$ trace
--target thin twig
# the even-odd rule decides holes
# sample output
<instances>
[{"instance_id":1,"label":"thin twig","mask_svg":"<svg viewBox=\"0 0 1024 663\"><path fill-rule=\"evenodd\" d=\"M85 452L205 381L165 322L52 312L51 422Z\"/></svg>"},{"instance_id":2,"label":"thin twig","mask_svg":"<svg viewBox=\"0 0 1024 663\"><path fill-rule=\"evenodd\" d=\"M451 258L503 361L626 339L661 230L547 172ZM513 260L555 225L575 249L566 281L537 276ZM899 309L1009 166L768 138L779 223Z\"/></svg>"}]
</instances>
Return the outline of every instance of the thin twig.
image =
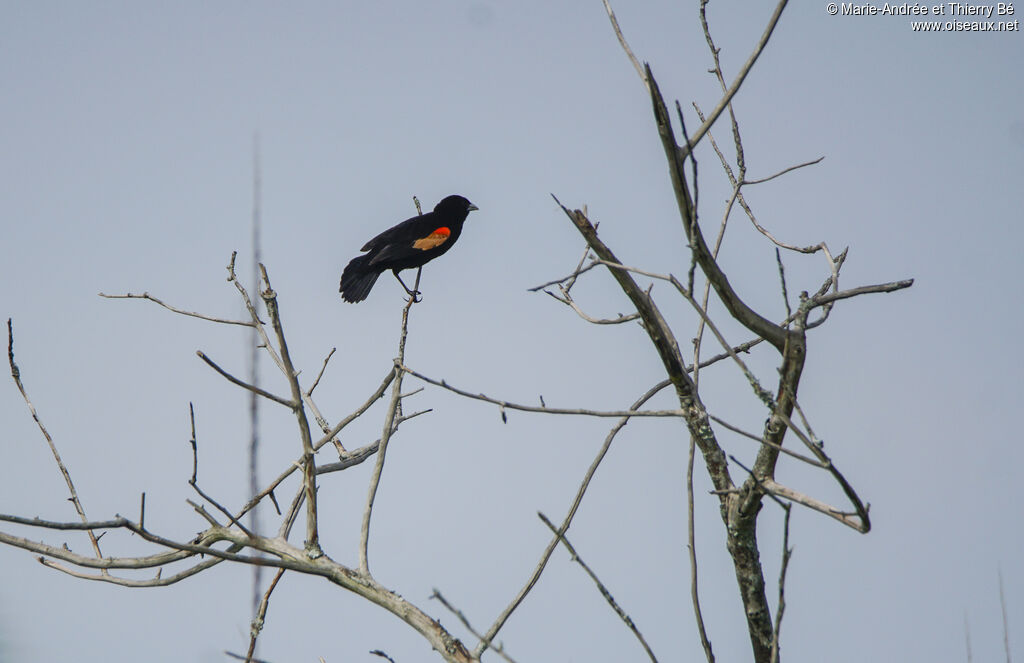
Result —
<instances>
[{"instance_id":1,"label":"thin twig","mask_svg":"<svg viewBox=\"0 0 1024 663\"><path fill-rule=\"evenodd\" d=\"M396 371L392 368L373 394L356 410L343 419L313 445L314 452L331 442L338 433L350 423L360 416L381 397L394 378ZM264 498L272 494L275 488L294 472L302 467L302 457L295 461L265 488L250 499L235 517L240 518L249 511ZM347 453L343 461L349 456L356 456L360 455L360 449Z\"/></svg>"},{"instance_id":2,"label":"thin twig","mask_svg":"<svg viewBox=\"0 0 1024 663\"><path fill-rule=\"evenodd\" d=\"M742 180L742 185L753 185L767 182L793 171L820 163L825 157L822 156L815 159L797 164L783 169L769 176L754 180Z\"/></svg>"},{"instance_id":3,"label":"thin twig","mask_svg":"<svg viewBox=\"0 0 1024 663\"><path fill-rule=\"evenodd\" d=\"M695 147L730 103L732 99L738 91L747 75L766 46L788 1L789 0L780 0L775 9L757 45L734 79L732 84L710 114L690 139L688 145L680 149L684 152L688 152ZM686 157L685 153L680 155Z\"/></svg>"},{"instance_id":4,"label":"thin twig","mask_svg":"<svg viewBox=\"0 0 1024 663\"><path fill-rule=\"evenodd\" d=\"M312 393L318 385L325 371L329 361L336 351L336 347L332 347L331 351L327 355L324 360L321 368L313 383L305 393L307 396L312 394Z\"/></svg>"},{"instance_id":5,"label":"thin twig","mask_svg":"<svg viewBox=\"0 0 1024 663\"><path fill-rule=\"evenodd\" d=\"M403 372L400 368L404 360L409 314L412 307L419 300L414 296L410 296L402 311L402 319L398 352L395 362L395 374L389 406L385 414L384 426L377 453L377 460L371 476L366 503L363 514L360 532L359 554L359 571L365 575L370 576L368 557L369 532L373 507L385 460L387 446L393 432L395 419L400 407ZM413 293L419 290L421 270L417 270Z\"/></svg>"},{"instance_id":6,"label":"thin twig","mask_svg":"<svg viewBox=\"0 0 1024 663\"><path fill-rule=\"evenodd\" d=\"M188 482L201 497L216 508L230 520L228 526L236 525L251 538L254 534L248 529L224 507L201 489L198 484L197 477L198 459L196 430L195 425L194 408L190 401L190 412L191 434L190 443L193 455L193 469L191 478ZM140 519L140 527L143 525Z\"/></svg>"},{"instance_id":7,"label":"thin twig","mask_svg":"<svg viewBox=\"0 0 1024 663\"><path fill-rule=\"evenodd\" d=\"M245 382L235 377L224 370L205 354L201 351L196 351L197 356L230 382L250 391L256 394L285 406L289 408L293 408L293 402L266 391L254 385Z\"/></svg>"},{"instance_id":8,"label":"thin twig","mask_svg":"<svg viewBox=\"0 0 1024 663\"><path fill-rule=\"evenodd\" d=\"M23 385L19 368L15 362L12 319L10 317L7 322L8 330L8 354L11 373L17 387L28 407L32 417L46 440L50 450L70 492L70 500L83 523L88 522L84 509L80 501L69 472L64 464L53 440L40 418ZM88 528L87 533L97 558L103 557L97 537L92 530Z\"/></svg>"},{"instance_id":9,"label":"thin twig","mask_svg":"<svg viewBox=\"0 0 1024 663\"><path fill-rule=\"evenodd\" d=\"M229 273L228 281L233 283L241 296L250 316L255 324L254 328L261 340L260 346L264 348L290 384L297 378L297 374L288 368L283 359L275 350L266 332L264 323L259 320L257 312L247 291L238 279L234 268L237 252L232 252L231 260L227 268ZM301 400L307 406L322 429L326 430L327 426L325 418L323 417L310 394L304 393L300 389L300 393L296 400ZM257 263L261 270L265 272L261 264ZM272 292L268 283L268 292ZM274 300L276 307L276 294Z\"/></svg>"},{"instance_id":10,"label":"thin twig","mask_svg":"<svg viewBox=\"0 0 1024 663\"><path fill-rule=\"evenodd\" d=\"M251 623L250 628L250 643L246 658L246 663L253 663L258 636L264 625L270 597L284 573L285 569L278 569L278 570L259 603L257 614Z\"/></svg>"},{"instance_id":11,"label":"thin twig","mask_svg":"<svg viewBox=\"0 0 1024 663\"><path fill-rule=\"evenodd\" d=\"M572 560L580 564L580 565L595 583L599 591L619 617L634 634L653 663L657 663L657 658L632 619L615 600L605 585L582 559L568 540L543 513L537 512L540 518L560 540L569 552Z\"/></svg>"},{"instance_id":12,"label":"thin twig","mask_svg":"<svg viewBox=\"0 0 1024 663\"><path fill-rule=\"evenodd\" d=\"M6 514L0 514L0 522L8 522L16 524L55 530L81 530L114 529L123 527L123 519L115 519L103 521L66 522L45 520L37 517L30 518Z\"/></svg>"},{"instance_id":13,"label":"thin twig","mask_svg":"<svg viewBox=\"0 0 1024 663\"><path fill-rule=\"evenodd\" d=\"M761 486L768 494L795 502L833 518L843 524L863 533L867 531L865 523L858 512L850 512L839 509L828 504L782 485L769 478L764 478L759 480Z\"/></svg>"},{"instance_id":14,"label":"thin twig","mask_svg":"<svg viewBox=\"0 0 1024 663\"><path fill-rule=\"evenodd\" d=\"M837 301L865 294L882 293L892 292L911 287L914 283L914 279L903 280L881 284L863 286L842 291L829 293L809 299L807 305L808 310L815 308Z\"/></svg>"},{"instance_id":15,"label":"thin twig","mask_svg":"<svg viewBox=\"0 0 1024 663\"><path fill-rule=\"evenodd\" d=\"M185 499L186 503L190 506L212 527L222 527L221 523L214 518L205 508L205 507L189 499ZM144 523L140 522L140 527L144 527Z\"/></svg>"},{"instance_id":16,"label":"thin twig","mask_svg":"<svg viewBox=\"0 0 1024 663\"><path fill-rule=\"evenodd\" d=\"M611 410L607 411L578 408L560 408L531 406L489 397L481 393L476 394L450 385L445 380L437 380L424 375L404 365L396 366L401 372L406 373L426 382L445 389L465 397L494 404L508 409L539 413L604 417L672 417L681 416L685 414L682 410L677 409L669 410Z\"/></svg>"},{"instance_id":17,"label":"thin twig","mask_svg":"<svg viewBox=\"0 0 1024 663\"><path fill-rule=\"evenodd\" d=\"M572 504L558 531L558 536L554 536L541 554L541 558L524 586L497 618L485 634L484 638L474 651L473 658L478 660L488 647L487 642L493 641L499 631L515 609L519 606L538 581L562 535L567 532L593 476L609 449L613 440L620 430L628 423L630 416L623 416L609 432L597 454L586 472ZM648 400L663 389L671 384L671 380L664 380L653 387L631 405L631 410L636 411Z\"/></svg>"},{"instance_id":18,"label":"thin twig","mask_svg":"<svg viewBox=\"0 0 1024 663\"><path fill-rule=\"evenodd\" d=\"M323 474L337 472L362 463L377 452L380 442L380 437L372 443L345 453L339 461L331 463L322 463L317 466L317 474ZM392 437L396 433L400 424L419 416L434 411L430 408L396 418L393 428Z\"/></svg>"},{"instance_id":19,"label":"thin twig","mask_svg":"<svg viewBox=\"0 0 1024 663\"><path fill-rule=\"evenodd\" d=\"M708 0L700 0L699 16L703 31L713 59L714 65L712 72L716 77L723 93L728 92L719 56L720 48L716 47L712 37L706 14L706 7ZM739 180L742 180L746 171L744 152L738 124L731 101L728 106L736 152L737 165L740 172ZM724 157L716 147L719 156L724 162ZM702 122L706 121L701 117Z\"/></svg>"},{"instance_id":20,"label":"thin twig","mask_svg":"<svg viewBox=\"0 0 1024 663\"><path fill-rule=\"evenodd\" d=\"M793 550L789 545L789 527L792 505L785 504L783 548L780 573L778 583L778 602L773 632L771 652L771 663L777 663L779 659L781 625L786 605L785 598L785 582L788 566Z\"/></svg>"},{"instance_id":21,"label":"thin twig","mask_svg":"<svg viewBox=\"0 0 1024 663\"><path fill-rule=\"evenodd\" d=\"M308 420L303 407L303 393L291 359L284 333L276 293L272 288L265 266L261 263L259 267L262 280L266 287L261 294L277 338L285 376L290 386L292 398L291 408L297 420L302 445L303 457L304 486L306 495L306 529L305 548L307 556L312 560L324 555L319 543L316 486L316 471L313 444Z\"/></svg>"},{"instance_id":22,"label":"thin twig","mask_svg":"<svg viewBox=\"0 0 1024 663\"><path fill-rule=\"evenodd\" d=\"M812 254L824 249L828 256L827 247L824 242L809 246L801 247L783 242L774 237L769 231L760 224L746 200L741 190L744 185L765 182L771 180L793 170L816 164L825 157L789 167L775 174L761 180L745 181L745 166L742 159L742 145L738 137L738 126L734 125L734 137L737 142L737 152L740 169L739 175L735 174L710 132L708 135L719 158L722 166L733 188L733 192L726 209L726 217L731 210L734 203L738 202L756 229L778 247L797 252L808 254ZM694 101L693 106L702 122L706 121L700 106ZM835 266L830 259L830 264L835 272Z\"/></svg>"},{"instance_id":23,"label":"thin twig","mask_svg":"<svg viewBox=\"0 0 1024 663\"><path fill-rule=\"evenodd\" d=\"M689 445L686 480L687 496L687 529L690 576L691 601L700 638L708 663L715 663L712 645L706 631L699 597L698 578L698 567L695 544L694 492L693 483L693 472L695 457L696 439L691 434Z\"/></svg>"},{"instance_id":24,"label":"thin twig","mask_svg":"<svg viewBox=\"0 0 1024 663\"><path fill-rule=\"evenodd\" d=\"M627 42L621 30L616 17L608 0L603 0L605 8L614 31L618 40L637 72L645 86L649 86L643 68Z\"/></svg>"},{"instance_id":25,"label":"thin twig","mask_svg":"<svg viewBox=\"0 0 1024 663\"><path fill-rule=\"evenodd\" d=\"M223 561L219 558L209 558L181 572L164 577L159 570L154 578L148 579L123 578L112 575L105 571L98 574L85 573L69 567L44 557L38 557L38 561L44 566L61 572L73 577L86 580L104 582L116 585L133 588L154 587L162 587L171 585L198 574ZM235 550L240 550L242 546L238 546Z\"/></svg>"},{"instance_id":26,"label":"thin twig","mask_svg":"<svg viewBox=\"0 0 1024 663\"><path fill-rule=\"evenodd\" d=\"M775 251L780 279L782 294L786 311L787 319L792 316L792 311L790 306L785 275L785 271L780 252L778 247L776 247Z\"/></svg>"},{"instance_id":27,"label":"thin twig","mask_svg":"<svg viewBox=\"0 0 1024 663\"><path fill-rule=\"evenodd\" d=\"M561 298L548 290L544 290L544 292L560 302L569 306L583 319L593 324L606 325L622 324L640 318L640 313L634 313L626 315L620 314L615 318L594 318L583 311L575 302L569 293L568 287L560 286Z\"/></svg>"},{"instance_id":28,"label":"thin twig","mask_svg":"<svg viewBox=\"0 0 1024 663\"><path fill-rule=\"evenodd\" d=\"M478 633L471 624L463 611L452 605L440 592L437 588L434 588L430 598L438 600L448 611L455 615L470 633L480 641L484 641L484 636ZM502 645L488 641L488 648L510 663L516 663L504 650Z\"/></svg>"},{"instance_id":29,"label":"thin twig","mask_svg":"<svg viewBox=\"0 0 1024 663\"><path fill-rule=\"evenodd\" d=\"M581 269L588 256L590 253L590 249L589 245L586 245L578 263L576 269L577 271ZM576 281L576 276L572 276L564 286L566 291L571 290ZM595 232L597 227L595 224Z\"/></svg>"},{"instance_id":30,"label":"thin twig","mask_svg":"<svg viewBox=\"0 0 1024 663\"><path fill-rule=\"evenodd\" d=\"M767 441L762 437L741 429L714 415L709 414L709 418L720 425L729 430L744 437L769 446L796 459L821 469L830 469L830 464L803 455L784 447L772 443Z\"/></svg>"},{"instance_id":31,"label":"thin twig","mask_svg":"<svg viewBox=\"0 0 1024 663\"><path fill-rule=\"evenodd\" d=\"M145 292L141 295L129 293L121 295L112 295L99 292L98 296L109 299L143 299L151 301L173 312L184 315L218 323L235 325L253 327L256 323L249 321L239 321L221 318L184 310L167 304L163 301Z\"/></svg>"},{"instance_id":32,"label":"thin twig","mask_svg":"<svg viewBox=\"0 0 1024 663\"><path fill-rule=\"evenodd\" d=\"M558 285L568 281L571 286L579 276L602 264L593 260L584 267L582 263L577 266L575 270L568 275L561 278L552 280L527 289L528 292L534 292L543 290L553 285Z\"/></svg>"}]
</instances>

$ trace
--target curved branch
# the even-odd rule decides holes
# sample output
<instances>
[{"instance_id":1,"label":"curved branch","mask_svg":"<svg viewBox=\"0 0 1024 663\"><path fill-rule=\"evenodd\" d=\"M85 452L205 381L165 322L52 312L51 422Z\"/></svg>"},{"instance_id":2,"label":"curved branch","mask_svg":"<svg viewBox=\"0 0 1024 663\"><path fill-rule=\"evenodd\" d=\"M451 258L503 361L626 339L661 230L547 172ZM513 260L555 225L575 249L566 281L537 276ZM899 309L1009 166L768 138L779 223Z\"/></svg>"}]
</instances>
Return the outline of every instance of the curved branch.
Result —
<instances>
[{"instance_id":1,"label":"curved branch","mask_svg":"<svg viewBox=\"0 0 1024 663\"><path fill-rule=\"evenodd\" d=\"M183 315L197 318L213 322L232 325L254 327L256 323L249 321L239 321L216 317L194 312L187 311L167 304L159 298L152 296L146 291L140 295L129 293L122 295L112 295L101 292L97 296L109 299L142 299L151 301L173 312Z\"/></svg>"},{"instance_id":2,"label":"curved branch","mask_svg":"<svg viewBox=\"0 0 1024 663\"><path fill-rule=\"evenodd\" d=\"M529 412L552 414L604 417L676 417L685 415L684 410L613 410L607 411L576 408L557 408L542 406L530 406L489 397L481 393L476 394L450 385L445 380L437 380L424 375L404 365L397 365L398 369L430 384L440 387L464 397L494 404L507 409Z\"/></svg>"},{"instance_id":3,"label":"curved branch","mask_svg":"<svg viewBox=\"0 0 1024 663\"><path fill-rule=\"evenodd\" d=\"M525 585L496 619L473 652L473 658L478 661L512 613L522 602L538 581L561 538L568 530L595 473L608 451L613 440L620 430L629 422L630 414L621 418L609 432L595 458L587 470L571 506L561 525L543 552L539 562ZM672 383L668 379L654 386L632 404L630 411L636 411L648 400Z\"/></svg>"},{"instance_id":4,"label":"curved branch","mask_svg":"<svg viewBox=\"0 0 1024 663\"><path fill-rule=\"evenodd\" d=\"M70 494L69 498L83 523L88 521L84 508L79 498L70 474L61 457L53 440L38 414L22 383L20 370L15 361L12 318L7 321L9 339L8 348L9 364L13 380L26 403L33 418L45 439L68 489ZM87 533L97 558L103 557L99 544L99 540L90 529Z\"/></svg>"},{"instance_id":5,"label":"curved branch","mask_svg":"<svg viewBox=\"0 0 1024 663\"><path fill-rule=\"evenodd\" d=\"M393 433L396 419L401 413L401 391L403 374L399 367L404 360L408 329L408 320L412 306L419 301L415 293L418 292L422 270L417 268L414 286L407 302L402 311L400 334L397 357L394 361L395 369L391 398L385 414L384 425L377 452L377 459L371 477L365 506L361 523L358 555L360 572L370 577L368 555L369 533L374 503L384 465L388 443Z\"/></svg>"},{"instance_id":6,"label":"curved branch","mask_svg":"<svg viewBox=\"0 0 1024 663\"><path fill-rule=\"evenodd\" d=\"M261 293L278 341L284 373L291 389L292 399L290 406L297 420L303 452L303 479L305 490L306 510L306 530L305 549L310 558L316 558L323 554L319 543L316 478L316 470L313 445L309 423L303 407L304 395L298 380L298 374L292 362L283 329L276 292L272 289L265 266L260 262L259 267L261 277L266 289Z\"/></svg>"},{"instance_id":7,"label":"curved branch","mask_svg":"<svg viewBox=\"0 0 1024 663\"><path fill-rule=\"evenodd\" d=\"M705 121L691 137L688 145L684 148L679 149L681 159L685 158L709 130L719 116L730 103L732 99L739 90L744 80L766 46L789 0L780 0L775 9L757 45L734 79L732 84ZM649 66L647 70L649 84L654 85L653 79L650 75Z\"/></svg>"},{"instance_id":8,"label":"curved branch","mask_svg":"<svg viewBox=\"0 0 1024 663\"><path fill-rule=\"evenodd\" d=\"M73 577L81 579L104 582L121 586L134 588L167 586L182 581L224 561L223 559L217 558L208 559L178 573L165 577L159 572L154 578L147 580L140 580L118 577L106 573L94 574L88 574L63 565L43 557L39 557L38 561L45 566L62 572Z\"/></svg>"},{"instance_id":9,"label":"curved branch","mask_svg":"<svg viewBox=\"0 0 1024 663\"><path fill-rule=\"evenodd\" d=\"M204 353L197 350L195 354L223 377L232 383L267 399L285 406L289 408L293 408L293 403L287 399L277 396L258 387L245 382L235 377L224 370Z\"/></svg>"},{"instance_id":10,"label":"curved branch","mask_svg":"<svg viewBox=\"0 0 1024 663\"><path fill-rule=\"evenodd\" d=\"M685 155L676 142L671 120L656 81L648 65L647 71L650 84L651 96L657 127L669 165L670 175L684 229L689 240L691 250L705 275L732 317L753 333L766 339L782 354L789 335L787 331L756 312L743 301L734 290L725 274L718 265L706 243L696 219L693 203L686 181L684 162ZM714 120L711 116L705 126Z\"/></svg>"}]
</instances>

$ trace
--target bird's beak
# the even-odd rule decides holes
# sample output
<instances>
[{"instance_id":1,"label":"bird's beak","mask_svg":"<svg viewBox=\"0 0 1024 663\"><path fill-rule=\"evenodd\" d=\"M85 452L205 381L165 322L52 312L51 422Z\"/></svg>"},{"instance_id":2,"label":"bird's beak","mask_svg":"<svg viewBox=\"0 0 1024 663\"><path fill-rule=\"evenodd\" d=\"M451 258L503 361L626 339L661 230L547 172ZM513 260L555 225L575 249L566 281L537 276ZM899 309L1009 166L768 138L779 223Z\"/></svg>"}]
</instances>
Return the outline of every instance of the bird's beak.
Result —
<instances>
[{"instance_id":1,"label":"bird's beak","mask_svg":"<svg viewBox=\"0 0 1024 663\"><path fill-rule=\"evenodd\" d=\"M476 204L470 203L467 209L467 211L478 211L479 209L480 208L475 205Z\"/></svg>"}]
</instances>

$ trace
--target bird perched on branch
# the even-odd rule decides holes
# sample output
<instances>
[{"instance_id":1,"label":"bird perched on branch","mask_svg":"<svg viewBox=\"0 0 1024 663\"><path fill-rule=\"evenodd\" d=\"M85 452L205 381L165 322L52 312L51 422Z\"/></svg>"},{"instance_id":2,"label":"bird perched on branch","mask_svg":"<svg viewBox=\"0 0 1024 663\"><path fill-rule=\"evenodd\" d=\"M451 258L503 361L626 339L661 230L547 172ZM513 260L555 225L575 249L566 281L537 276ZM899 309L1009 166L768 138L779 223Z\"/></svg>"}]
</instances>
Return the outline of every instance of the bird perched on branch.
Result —
<instances>
[{"instance_id":1,"label":"bird perched on branch","mask_svg":"<svg viewBox=\"0 0 1024 663\"><path fill-rule=\"evenodd\" d=\"M448 251L458 239L469 212L480 209L463 196L450 195L439 202L431 212L410 218L383 232L366 243L361 250L366 253L351 260L345 268L341 277L339 290L344 301L355 303L366 298L380 274L390 269L408 294L415 299L419 293L408 288L399 276L401 270L419 267Z\"/></svg>"}]
</instances>

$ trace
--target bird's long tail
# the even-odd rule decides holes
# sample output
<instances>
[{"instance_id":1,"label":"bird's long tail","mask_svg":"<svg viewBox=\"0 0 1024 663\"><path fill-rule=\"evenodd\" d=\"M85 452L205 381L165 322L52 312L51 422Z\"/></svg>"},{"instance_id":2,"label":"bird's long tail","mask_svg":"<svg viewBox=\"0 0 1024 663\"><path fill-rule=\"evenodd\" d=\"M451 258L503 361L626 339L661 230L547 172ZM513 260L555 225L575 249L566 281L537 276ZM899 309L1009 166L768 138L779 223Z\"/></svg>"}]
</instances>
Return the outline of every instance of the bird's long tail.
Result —
<instances>
[{"instance_id":1,"label":"bird's long tail","mask_svg":"<svg viewBox=\"0 0 1024 663\"><path fill-rule=\"evenodd\" d=\"M353 303L365 300L381 272L367 265L368 256L364 255L355 258L346 266L341 277L339 290L343 300Z\"/></svg>"}]
</instances>

